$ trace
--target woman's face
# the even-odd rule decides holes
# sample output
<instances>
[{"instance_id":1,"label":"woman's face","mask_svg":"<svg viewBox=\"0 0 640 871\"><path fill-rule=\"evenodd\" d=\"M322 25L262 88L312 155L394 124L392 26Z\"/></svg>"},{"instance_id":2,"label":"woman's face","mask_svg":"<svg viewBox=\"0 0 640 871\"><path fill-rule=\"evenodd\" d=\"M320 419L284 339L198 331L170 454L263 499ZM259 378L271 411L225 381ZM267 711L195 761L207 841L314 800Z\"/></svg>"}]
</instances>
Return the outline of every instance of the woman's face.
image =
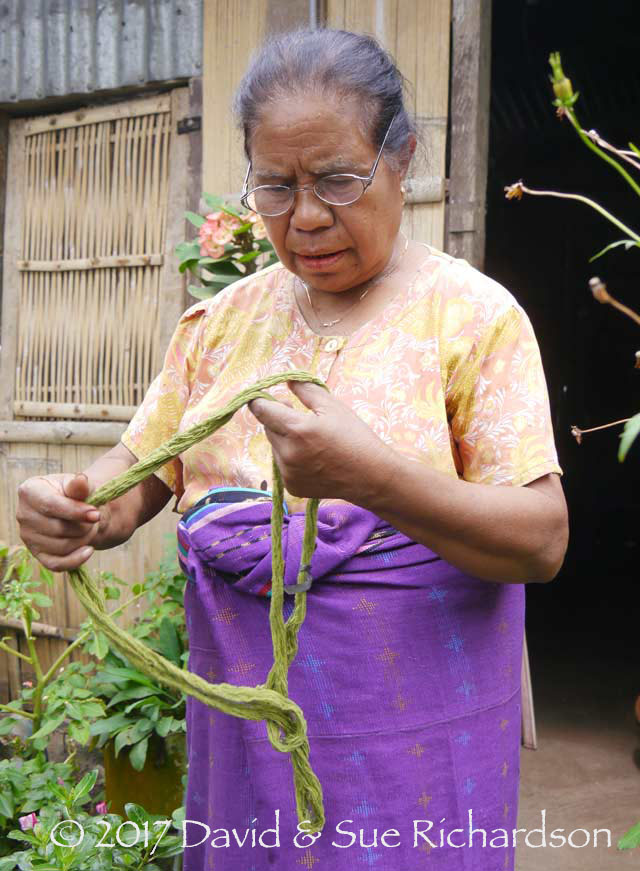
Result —
<instances>
[{"instance_id":1,"label":"woman's face","mask_svg":"<svg viewBox=\"0 0 640 871\"><path fill-rule=\"evenodd\" d=\"M284 215L263 218L267 232L282 264L312 287L326 292L339 292L363 283L381 271L389 260L400 225L402 209L401 181L403 173L390 170L383 157L379 163L372 183L361 198L351 205L331 206L318 199L311 190L296 193L293 207ZM307 96L282 100L265 111L251 138L252 177L249 187L265 184L311 185L322 176L333 173L351 173L366 177L370 175L378 150L363 131L359 109L354 101Z\"/></svg>"}]
</instances>

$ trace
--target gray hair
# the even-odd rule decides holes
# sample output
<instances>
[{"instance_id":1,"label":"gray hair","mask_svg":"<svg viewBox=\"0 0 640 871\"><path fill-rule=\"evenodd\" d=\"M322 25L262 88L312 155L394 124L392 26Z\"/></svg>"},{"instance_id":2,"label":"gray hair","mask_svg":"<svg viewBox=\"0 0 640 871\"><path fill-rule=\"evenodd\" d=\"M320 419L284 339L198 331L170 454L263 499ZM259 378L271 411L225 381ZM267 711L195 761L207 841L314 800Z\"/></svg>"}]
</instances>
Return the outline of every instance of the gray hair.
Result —
<instances>
[{"instance_id":1,"label":"gray hair","mask_svg":"<svg viewBox=\"0 0 640 871\"><path fill-rule=\"evenodd\" d=\"M233 106L238 123L244 134L245 155L250 159L251 136L269 104L292 94L312 92L345 98L356 98L363 111L364 130L375 148L380 148L386 131L395 114L395 120L385 144L384 157L390 167L396 171L409 158L408 141L411 134L416 135L415 125L405 109L403 97L406 83L389 53L371 36L340 30L322 28L318 29L302 29L273 36L266 41L254 57L237 90Z\"/></svg>"}]
</instances>

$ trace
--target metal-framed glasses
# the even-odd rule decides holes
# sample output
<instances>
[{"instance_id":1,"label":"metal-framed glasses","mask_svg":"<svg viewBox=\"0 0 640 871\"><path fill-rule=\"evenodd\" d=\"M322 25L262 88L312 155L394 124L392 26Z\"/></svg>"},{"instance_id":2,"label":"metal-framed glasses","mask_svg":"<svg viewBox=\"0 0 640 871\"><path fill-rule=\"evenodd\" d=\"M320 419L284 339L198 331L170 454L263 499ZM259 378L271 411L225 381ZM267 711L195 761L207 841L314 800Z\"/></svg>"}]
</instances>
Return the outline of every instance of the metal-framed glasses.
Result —
<instances>
[{"instance_id":1,"label":"metal-framed glasses","mask_svg":"<svg viewBox=\"0 0 640 871\"><path fill-rule=\"evenodd\" d=\"M247 188L252 166L250 161L244 181L241 200L243 206L265 217L275 217L286 213L293 207L295 192L311 190L321 201L334 206L350 205L359 200L372 182L390 131L396 117L396 112L390 123L370 174L366 177L346 173L332 174L321 177L312 185L301 187L293 187L289 185L260 185L248 191Z\"/></svg>"}]
</instances>

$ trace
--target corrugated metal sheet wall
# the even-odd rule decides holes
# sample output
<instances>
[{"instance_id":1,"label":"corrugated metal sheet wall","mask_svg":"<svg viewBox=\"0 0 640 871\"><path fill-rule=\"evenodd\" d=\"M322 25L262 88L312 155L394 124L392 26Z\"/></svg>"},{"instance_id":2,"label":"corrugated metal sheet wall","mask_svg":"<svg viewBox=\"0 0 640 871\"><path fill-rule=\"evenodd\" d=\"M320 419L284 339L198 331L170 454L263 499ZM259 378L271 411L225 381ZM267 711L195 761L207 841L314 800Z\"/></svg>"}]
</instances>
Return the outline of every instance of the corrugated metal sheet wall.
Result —
<instances>
[{"instance_id":1,"label":"corrugated metal sheet wall","mask_svg":"<svg viewBox=\"0 0 640 871\"><path fill-rule=\"evenodd\" d=\"M202 0L0 0L0 103L16 102L69 94L78 94L193 76L201 74L202 56Z\"/></svg>"}]
</instances>

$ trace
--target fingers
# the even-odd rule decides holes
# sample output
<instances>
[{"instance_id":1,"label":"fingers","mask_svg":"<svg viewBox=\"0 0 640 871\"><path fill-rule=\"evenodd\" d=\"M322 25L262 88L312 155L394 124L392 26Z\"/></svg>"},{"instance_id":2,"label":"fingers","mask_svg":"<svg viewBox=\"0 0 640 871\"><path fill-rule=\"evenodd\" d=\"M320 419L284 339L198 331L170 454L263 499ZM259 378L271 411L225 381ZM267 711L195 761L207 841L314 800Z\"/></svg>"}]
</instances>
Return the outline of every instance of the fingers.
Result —
<instances>
[{"instance_id":1,"label":"fingers","mask_svg":"<svg viewBox=\"0 0 640 871\"><path fill-rule=\"evenodd\" d=\"M29 548L39 562L48 569L55 572L71 571L77 568L88 560L94 552L92 547L88 546L84 546L65 556L61 556L40 551L35 552Z\"/></svg>"},{"instance_id":2,"label":"fingers","mask_svg":"<svg viewBox=\"0 0 640 871\"><path fill-rule=\"evenodd\" d=\"M311 382L292 381L288 381L287 384L290 389L306 407L319 414L326 409L331 400L331 396L325 388Z\"/></svg>"},{"instance_id":3,"label":"fingers","mask_svg":"<svg viewBox=\"0 0 640 871\"><path fill-rule=\"evenodd\" d=\"M89 496L89 483L86 475L63 474L30 478L18 487L18 506L16 514L21 538L33 555L47 568L54 571L66 571L76 568L87 560L93 552L90 543L99 532L101 512L83 501Z\"/></svg>"},{"instance_id":4,"label":"fingers","mask_svg":"<svg viewBox=\"0 0 640 871\"><path fill-rule=\"evenodd\" d=\"M281 436L286 436L294 425L300 421L301 415L289 406L277 401L272 401L264 399L255 399L250 402L248 406L250 411L263 425L274 433Z\"/></svg>"},{"instance_id":5,"label":"fingers","mask_svg":"<svg viewBox=\"0 0 640 871\"><path fill-rule=\"evenodd\" d=\"M100 517L97 509L90 505L84 504L84 499L88 498L88 481L85 485L81 483L85 476L62 475L58 478L54 476L32 478L22 483L18 489L19 505L29 506L37 513L48 517L59 518L75 522L92 522ZM65 488L74 493L80 494L80 502L77 496L68 496L65 492ZM72 478L81 479L73 482Z\"/></svg>"}]
</instances>

